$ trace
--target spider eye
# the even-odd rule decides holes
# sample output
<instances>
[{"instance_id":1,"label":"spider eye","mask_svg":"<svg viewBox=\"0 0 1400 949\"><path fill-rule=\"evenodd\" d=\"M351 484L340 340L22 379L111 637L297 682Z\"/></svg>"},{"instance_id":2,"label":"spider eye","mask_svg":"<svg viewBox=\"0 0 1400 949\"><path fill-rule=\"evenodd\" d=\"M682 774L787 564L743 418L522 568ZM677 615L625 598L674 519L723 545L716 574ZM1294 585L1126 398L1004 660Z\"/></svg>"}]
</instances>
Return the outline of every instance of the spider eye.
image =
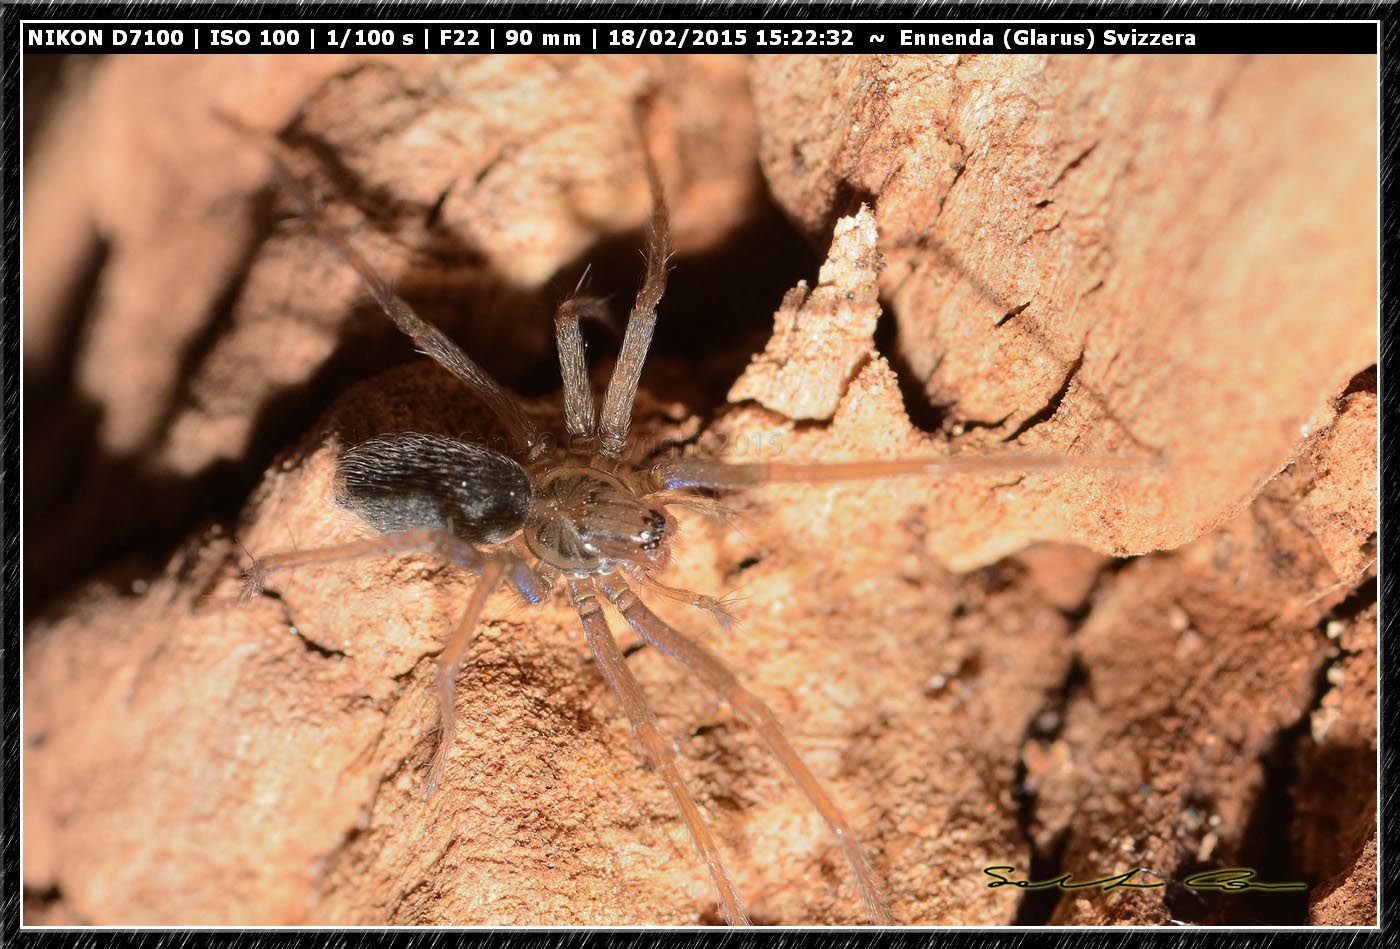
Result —
<instances>
[{"instance_id":1,"label":"spider eye","mask_svg":"<svg viewBox=\"0 0 1400 949\"><path fill-rule=\"evenodd\" d=\"M644 518L644 527L638 536L642 551L653 551L659 546L665 534L665 519L664 515L653 509L648 511Z\"/></svg>"}]
</instances>

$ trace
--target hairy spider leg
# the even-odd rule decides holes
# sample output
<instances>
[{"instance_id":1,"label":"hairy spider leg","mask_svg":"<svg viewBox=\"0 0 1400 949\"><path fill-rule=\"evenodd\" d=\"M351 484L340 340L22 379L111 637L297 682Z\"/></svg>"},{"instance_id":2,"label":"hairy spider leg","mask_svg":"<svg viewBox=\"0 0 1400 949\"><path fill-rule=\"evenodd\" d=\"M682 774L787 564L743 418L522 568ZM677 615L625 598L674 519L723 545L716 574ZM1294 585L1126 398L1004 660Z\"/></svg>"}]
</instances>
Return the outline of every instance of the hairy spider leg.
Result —
<instances>
[{"instance_id":1,"label":"hairy spider leg","mask_svg":"<svg viewBox=\"0 0 1400 949\"><path fill-rule=\"evenodd\" d=\"M505 428L515 450L523 454L534 453L541 442L538 430L505 389L438 329L420 318L407 303L394 293L374 268L337 232L325 222L310 195L291 171L284 156L285 146L272 135L253 128L224 113L217 113L222 120L245 138L252 139L270 158L281 184L296 205L300 216L307 221L320 238L354 269L377 303L398 329L413 340L423 352L466 384L497 417Z\"/></svg>"},{"instance_id":2,"label":"hairy spider leg","mask_svg":"<svg viewBox=\"0 0 1400 949\"><path fill-rule=\"evenodd\" d=\"M726 922L732 925L748 925L750 921L722 864L717 846L681 776L671 749L661 732L639 684L631 672L609 628L591 581L584 577L569 580L571 600L581 619L589 646L609 685L617 696L648 759L661 775L706 866L717 889L720 906Z\"/></svg>"},{"instance_id":3,"label":"hairy spider leg","mask_svg":"<svg viewBox=\"0 0 1400 949\"><path fill-rule=\"evenodd\" d=\"M737 619L730 607L738 598L731 594L722 598L718 598L667 585L658 580L645 570L629 565L626 570L635 580L664 597L708 612L724 629L731 629L737 626Z\"/></svg>"},{"instance_id":4,"label":"hairy spider leg","mask_svg":"<svg viewBox=\"0 0 1400 949\"><path fill-rule=\"evenodd\" d=\"M552 593L557 576L557 571L548 571L530 566L519 554L512 554L507 569L507 578L529 605L538 605Z\"/></svg>"},{"instance_id":5,"label":"hairy spider leg","mask_svg":"<svg viewBox=\"0 0 1400 949\"><path fill-rule=\"evenodd\" d=\"M779 760L826 823L840 845L861 891L869 918L875 925L891 925L893 921L888 905L875 883L873 872L863 850L846 820L787 739L776 717L766 704L746 689L722 660L667 624L652 612L619 577L600 577L597 582L598 589L614 604L637 633L647 642L679 662L730 705L740 717L748 721L771 751Z\"/></svg>"},{"instance_id":6,"label":"hairy spider leg","mask_svg":"<svg viewBox=\"0 0 1400 949\"><path fill-rule=\"evenodd\" d=\"M751 463L730 463L693 459L662 462L651 469L652 482L662 489L702 488L733 490L778 483L812 483L924 474L943 474L1026 473L1043 471L1099 469L1125 471L1161 470L1166 464L1161 456L1092 454L1062 455L1023 453L1006 453L997 455L960 455L851 462L812 463L763 462Z\"/></svg>"},{"instance_id":7,"label":"hairy spider leg","mask_svg":"<svg viewBox=\"0 0 1400 949\"><path fill-rule=\"evenodd\" d=\"M725 505L716 499L687 493L685 488L656 491L650 490L654 482L650 470L635 472L628 481L643 497L644 501L662 504L669 508L674 507L693 512L737 530L741 530L738 512L733 508Z\"/></svg>"},{"instance_id":8,"label":"hairy spider leg","mask_svg":"<svg viewBox=\"0 0 1400 949\"><path fill-rule=\"evenodd\" d=\"M667 264L671 251L669 215L658 170L646 144L645 135L640 135L642 156L653 205L652 220L646 248L646 275L628 319L619 356L604 397L599 428L602 453L615 458L622 453L630 425L632 408L644 363L656 324L656 307L665 290Z\"/></svg>"},{"instance_id":9,"label":"hairy spider leg","mask_svg":"<svg viewBox=\"0 0 1400 949\"><path fill-rule=\"evenodd\" d=\"M429 528L417 528L409 530L323 548L282 552L255 559L244 573L244 584L238 603L245 603L260 594L267 579L272 575L308 566L315 566L406 553L428 553L469 570L479 570L490 557L448 531Z\"/></svg>"},{"instance_id":10,"label":"hairy spider leg","mask_svg":"<svg viewBox=\"0 0 1400 949\"><path fill-rule=\"evenodd\" d=\"M456 678L465 652L479 634L478 622L486 601L503 576L504 568L500 560L491 559L482 567L481 575L454 633L438 659L438 670L435 678L440 720L437 746L424 788L424 798L431 798L440 784L445 770L448 756L455 739L457 716L455 702Z\"/></svg>"},{"instance_id":11,"label":"hairy spider leg","mask_svg":"<svg viewBox=\"0 0 1400 949\"><path fill-rule=\"evenodd\" d=\"M512 552L483 553L447 531L421 528L339 545L302 551L289 551L254 560L244 574L244 584L238 603L245 603L259 594L270 576L295 569L407 553L427 553L466 569L480 572L480 577L454 634L438 658L438 672L435 679L440 719L438 743L425 785L424 796L430 798L440 784L456 732L455 681L464 653L474 639L479 618L488 596L504 576L530 603L538 603L549 591L547 580Z\"/></svg>"},{"instance_id":12,"label":"hairy spider leg","mask_svg":"<svg viewBox=\"0 0 1400 949\"><path fill-rule=\"evenodd\" d=\"M557 309L555 320L556 342L564 391L564 407L566 428L571 438L587 438L593 436L596 422L593 395L588 372L580 326L581 319L596 317L603 304L599 299L574 296L564 300Z\"/></svg>"}]
</instances>

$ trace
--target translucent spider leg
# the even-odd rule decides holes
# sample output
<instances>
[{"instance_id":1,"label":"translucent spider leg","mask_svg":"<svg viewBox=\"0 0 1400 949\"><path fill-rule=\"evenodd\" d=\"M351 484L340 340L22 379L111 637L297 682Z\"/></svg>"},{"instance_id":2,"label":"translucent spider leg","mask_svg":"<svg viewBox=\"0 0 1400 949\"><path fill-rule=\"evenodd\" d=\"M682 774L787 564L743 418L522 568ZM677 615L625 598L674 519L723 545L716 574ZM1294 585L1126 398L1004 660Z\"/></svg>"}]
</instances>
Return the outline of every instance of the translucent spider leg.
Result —
<instances>
[{"instance_id":1,"label":"translucent spider leg","mask_svg":"<svg viewBox=\"0 0 1400 949\"><path fill-rule=\"evenodd\" d=\"M748 925L750 921L722 864L717 846L683 781L670 748L659 729L639 684L628 667L611 633L591 582L585 579L569 580L571 599L580 616L590 648L607 681L621 703L648 758L661 775L716 886L723 915L730 925Z\"/></svg>"},{"instance_id":2,"label":"translucent spider leg","mask_svg":"<svg viewBox=\"0 0 1400 949\"><path fill-rule=\"evenodd\" d=\"M480 578L464 611L455 632L438 658L438 670L435 681L439 704L440 725L437 746L424 788L424 798L431 798L440 784L444 773L448 756L456 736L456 715L455 697L456 679L463 655L479 633L478 624L482 610L490 594L502 578L505 568L499 560L490 560L483 566Z\"/></svg>"},{"instance_id":3,"label":"translucent spider leg","mask_svg":"<svg viewBox=\"0 0 1400 949\"><path fill-rule=\"evenodd\" d=\"M888 905L876 885L873 872L863 850L842 814L787 740L781 726L768 706L744 687L730 669L715 655L668 625L646 607L624 581L615 577L600 577L597 586L644 640L681 663L734 708L754 729L787 770L813 806L820 814L839 843L861 891L870 921L877 925L891 925L893 921Z\"/></svg>"},{"instance_id":4,"label":"translucent spider leg","mask_svg":"<svg viewBox=\"0 0 1400 949\"><path fill-rule=\"evenodd\" d=\"M667 262L671 252L669 217L658 170L642 136L642 154L653 205L653 212L646 252L646 275L628 319L621 350L604 398L599 431L602 453L617 457L623 451L630 423L633 402L656 323L656 307L665 290Z\"/></svg>"},{"instance_id":5,"label":"translucent spider leg","mask_svg":"<svg viewBox=\"0 0 1400 949\"><path fill-rule=\"evenodd\" d=\"M738 512L715 499L686 493L686 489L650 491L653 483L651 471L643 470L630 476L629 481L645 501L694 512L730 528L737 529L741 528Z\"/></svg>"},{"instance_id":6,"label":"translucent spider leg","mask_svg":"<svg viewBox=\"0 0 1400 949\"><path fill-rule=\"evenodd\" d=\"M429 553L466 569L478 570L490 557L449 532L426 528L419 528L328 547L307 550L282 552L255 559L244 573L244 583L239 602L245 603L261 593L268 578L276 574L308 566L315 566L406 553Z\"/></svg>"},{"instance_id":7,"label":"translucent spider leg","mask_svg":"<svg viewBox=\"0 0 1400 949\"><path fill-rule=\"evenodd\" d=\"M731 594L722 598L718 598L667 585L661 582L642 569L629 566L626 570L635 580L666 598L706 611L725 629L731 629L737 625L737 619L731 608L737 597Z\"/></svg>"},{"instance_id":8,"label":"translucent spider leg","mask_svg":"<svg viewBox=\"0 0 1400 949\"><path fill-rule=\"evenodd\" d=\"M508 392L437 328L424 321L399 297L345 238L325 223L310 195L293 174L283 155L285 146L273 136L247 126L228 115L219 113L219 117L241 135L254 141L268 154L284 189L296 204L299 213L328 246L355 270L378 304L399 330L412 339L422 351L465 383L498 418L506 429L515 450L525 454L534 450L540 441L536 427L517 405Z\"/></svg>"},{"instance_id":9,"label":"translucent spider leg","mask_svg":"<svg viewBox=\"0 0 1400 949\"><path fill-rule=\"evenodd\" d=\"M550 595L553 590L558 574L556 570L537 569L527 564L523 558L517 554L512 554L508 560L507 575L510 581L528 604L537 605Z\"/></svg>"},{"instance_id":10,"label":"translucent spider leg","mask_svg":"<svg viewBox=\"0 0 1400 949\"><path fill-rule=\"evenodd\" d=\"M596 420L594 402L588 372L580 326L581 319L594 315L601 302L590 298L573 297L561 303L556 312L555 324L556 342L564 390L565 427L572 438L586 438L593 435Z\"/></svg>"},{"instance_id":11,"label":"translucent spider leg","mask_svg":"<svg viewBox=\"0 0 1400 949\"><path fill-rule=\"evenodd\" d=\"M704 488L731 490L769 484L804 482L811 483L908 475L965 473L971 474L1100 469L1130 471L1144 471L1164 468L1164 461L1160 456L1091 454L1069 455L1007 453L998 455L959 455L853 462L807 463L766 462L733 464L695 459L662 462L651 469L652 482L661 489Z\"/></svg>"}]
</instances>

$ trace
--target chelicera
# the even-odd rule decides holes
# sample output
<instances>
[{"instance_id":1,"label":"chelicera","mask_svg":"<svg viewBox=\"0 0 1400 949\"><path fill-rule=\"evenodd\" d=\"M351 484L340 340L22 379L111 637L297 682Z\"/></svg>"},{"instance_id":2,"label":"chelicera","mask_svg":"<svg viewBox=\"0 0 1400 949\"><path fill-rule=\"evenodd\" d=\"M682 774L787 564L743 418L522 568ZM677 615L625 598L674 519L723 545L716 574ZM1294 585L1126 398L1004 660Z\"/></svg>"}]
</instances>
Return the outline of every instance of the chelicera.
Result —
<instances>
[{"instance_id":1,"label":"chelicera","mask_svg":"<svg viewBox=\"0 0 1400 949\"><path fill-rule=\"evenodd\" d=\"M509 439L509 453L445 436L408 432L385 434L352 446L337 460L338 503L356 513L377 533L368 539L322 549L281 552L254 559L244 575L242 602L259 594L270 577L293 569L403 553L432 554L480 577L439 660L436 681L440 723L436 748L424 782L429 797L440 785L456 733L455 682L489 593L506 582L532 604L562 591L577 612L587 643L652 765L661 776L713 881L723 917L733 925L749 919L665 738L609 627L601 602L609 601L644 641L681 664L734 708L773 753L827 825L846 858L872 924L892 924L893 918L863 847L841 810L794 749L773 713L716 655L663 620L641 598L644 592L687 603L726 623L731 619L724 601L665 585L656 577L668 566L677 506L719 512L713 493L777 483L814 482L934 473L1019 471L1088 466L1131 467L1142 462L1110 457L1033 455L953 456L820 464L770 462L737 464L701 459L667 460L636 469L626 461L631 411L666 281L670 245L668 213L659 174L643 142L640 149L653 206L644 279L626 324L620 354L598 409L590 386L580 325L597 301L573 297L558 307L554 328L562 378L566 439L556 443L523 412L515 398L440 331L420 318L342 236L324 223L308 193L288 169L279 141L239 126L268 152L300 215L358 275L383 311L423 352L454 375L491 410Z\"/></svg>"}]
</instances>

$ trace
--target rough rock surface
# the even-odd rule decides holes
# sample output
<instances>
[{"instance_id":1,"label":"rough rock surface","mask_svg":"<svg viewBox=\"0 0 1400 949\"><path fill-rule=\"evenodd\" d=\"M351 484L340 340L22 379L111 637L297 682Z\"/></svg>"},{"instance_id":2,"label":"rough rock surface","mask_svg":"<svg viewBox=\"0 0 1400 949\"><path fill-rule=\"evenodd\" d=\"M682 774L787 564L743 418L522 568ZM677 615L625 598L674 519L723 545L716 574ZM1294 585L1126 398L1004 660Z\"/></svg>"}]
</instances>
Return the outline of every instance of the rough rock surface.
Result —
<instances>
[{"instance_id":1,"label":"rough rock surface","mask_svg":"<svg viewBox=\"0 0 1400 949\"><path fill-rule=\"evenodd\" d=\"M676 924L715 921L712 888L657 776L648 771L567 607L493 595L458 687L459 735L439 794L420 796L433 741L433 664L473 581L427 557L389 558L287 574L243 609L228 609L244 554L345 542L368 530L329 497L336 453L369 434L405 428L492 439L490 423L448 375L422 359L364 379L406 351L341 268L293 225L274 228L266 168L224 140L205 116L213 104L285 133L326 195L327 212L412 300L499 374L533 364L547 347L549 304L574 286L577 259L646 218L627 106L660 82L650 126L685 252L725 244L753 198L755 153L777 201L831 257L812 289L745 304L760 338L655 358L640 395L634 433L645 450L825 461L959 451L1164 452L1171 467L1152 473L1067 472L766 488L735 497L735 526L685 514L668 584L745 595L734 631L664 600L656 610L725 655L777 715L863 837L900 923L1374 922L1376 392L1375 327L1373 63L1315 58L1294 61L1121 58L758 59L749 67L726 59L292 61L226 60L107 61L65 95L31 156L25 242L53 248L25 301L27 414L98 408L103 456L163 473L131 483L188 497L183 541L155 571L115 560L158 512L141 492L106 494L106 521L74 501L46 544L101 525L111 538L98 579L66 586L25 630L25 920L90 923ZM863 917L837 848L748 728L652 648L629 655L758 922L859 923ZM1035 898L986 886L989 864L1040 876L1154 869L1178 882L1162 891ZM206 466L248 454L259 433L285 441L234 521L198 526ZM1306 898L1271 903L1185 893L1184 874L1239 862L1312 887ZM95 231L108 247L74 345L68 303ZM124 113L177 80L192 91L164 125ZM752 357L723 404L702 402L697 377ZM306 398L325 412L293 436L265 420ZM675 300L661 305L722 309L737 296ZM107 185L60 188L88 163ZM528 403L542 420L558 416L557 395ZM26 551L26 584L44 564L41 547Z\"/></svg>"},{"instance_id":2,"label":"rough rock surface","mask_svg":"<svg viewBox=\"0 0 1400 949\"><path fill-rule=\"evenodd\" d=\"M1374 612L1362 609L1374 590L1376 396L1363 390L1340 399L1335 424L1311 437L1296 461L1235 520L1177 552L1132 563L1101 585L1092 612L1073 638L1077 669L1055 732L1041 741L1051 766L1027 775L1039 799L1033 831L1044 850L1059 850L1061 866L1083 874L1100 867L1142 866L1178 883L1200 870L1224 866L1256 867L1264 881L1300 870L1304 881L1325 882L1359 855L1368 835L1374 835L1374 667L1349 680L1325 631L1374 629ZM1229 900L1187 895L1173 889L1063 899L1053 919L1059 923L1096 923L1108 912L1118 921L1163 924L1183 914L1198 922L1258 922ZM1309 726L1326 738L1325 722L1343 701L1349 705L1348 724L1324 748L1355 757L1355 768L1345 773L1325 764L1325 754L1295 736ZM1297 773L1294 823L1265 809L1281 776ZM1304 844L1293 866L1261 846L1293 834ZM1323 674L1339 688L1323 697L1318 682ZM1345 822L1350 840L1330 833L1333 821ZM1320 799L1316 784L1331 779L1334 793ZM1323 500L1327 484L1345 488Z\"/></svg>"},{"instance_id":3,"label":"rough rock surface","mask_svg":"<svg viewBox=\"0 0 1400 949\"><path fill-rule=\"evenodd\" d=\"M868 208L862 207L858 214L837 222L826 264L821 269L815 290L802 280L784 299L775 317L774 337L730 390L729 401L755 400L793 420L830 420L854 374L874 355L873 337L879 316L878 277L882 264L878 253L876 220Z\"/></svg>"},{"instance_id":4,"label":"rough rock surface","mask_svg":"<svg viewBox=\"0 0 1400 949\"><path fill-rule=\"evenodd\" d=\"M1299 743L1297 766L1300 779L1291 791L1294 814L1293 843L1302 871L1320 884L1309 896L1309 921L1324 925L1373 925L1376 919L1377 841L1375 785L1377 742L1376 715L1376 603L1358 599L1359 610L1325 624L1325 635L1335 644L1327 651L1326 691L1308 721L1308 730Z\"/></svg>"},{"instance_id":5,"label":"rough rock surface","mask_svg":"<svg viewBox=\"0 0 1400 949\"><path fill-rule=\"evenodd\" d=\"M835 219L863 200L875 208L886 265L879 286L898 323L896 353L914 393L972 446L1000 440L1060 451L1134 446L1162 451L1185 476L1148 486L1112 516L1114 540L1133 552L1178 547L1236 515L1265 481L1285 466L1320 406L1376 358L1376 178L1366 156L1376 151L1375 58L1084 56L763 57L753 71L764 171L775 197L813 240L824 241ZM1299 148L1304 141L1326 141L1327 148Z\"/></svg>"}]
</instances>

